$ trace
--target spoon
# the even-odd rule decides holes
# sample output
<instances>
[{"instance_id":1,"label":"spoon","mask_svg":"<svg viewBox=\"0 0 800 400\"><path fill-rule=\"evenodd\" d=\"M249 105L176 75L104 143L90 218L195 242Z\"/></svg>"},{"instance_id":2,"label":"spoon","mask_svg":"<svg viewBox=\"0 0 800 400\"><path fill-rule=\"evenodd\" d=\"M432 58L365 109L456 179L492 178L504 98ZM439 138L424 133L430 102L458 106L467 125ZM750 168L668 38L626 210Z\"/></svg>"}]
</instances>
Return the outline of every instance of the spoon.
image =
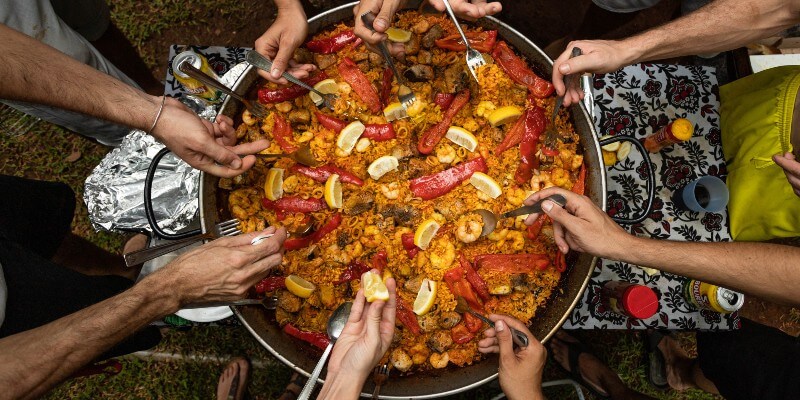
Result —
<instances>
[{"instance_id":1,"label":"spoon","mask_svg":"<svg viewBox=\"0 0 800 400\"><path fill-rule=\"evenodd\" d=\"M455 311L459 313L469 313L478 318L494 329L495 323L483 315L473 310L467 305L466 301L463 297L459 296L457 298L457 304ZM516 329L509 327L511 329L512 339L515 344L522 348L527 347L529 343L529 339L526 334Z\"/></svg>"},{"instance_id":2,"label":"spoon","mask_svg":"<svg viewBox=\"0 0 800 400\"><path fill-rule=\"evenodd\" d=\"M482 237L488 235L495 230L498 219L513 217L535 213L541 213L542 211L541 205L546 199L554 202L562 207L566 206L566 198L561 195L555 194L540 200L529 206L524 206L504 213L499 216L491 211L484 209L477 209L473 211L482 217L483 227L480 236Z\"/></svg>"},{"instance_id":3,"label":"spoon","mask_svg":"<svg viewBox=\"0 0 800 400\"><path fill-rule=\"evenodd\" d=\"M345 302L334 311L327 323L327 333L330 339L330 342L324 351L320 360L317 364L299 396L297 400L308 400L314 389L322 369L326 362L335 343L342 331L349 317L353 302Z\"/></svg>"},{"instance_id":4,"label":"spoon","mask_svg":"<svg viewBox=\"0 0 800 400\"><path fill-rule=\"evenodd\" d=\"M194 303L183 306L182 309L191 309L212 307L225 306L259 305L257 304L261 304L268 310L275 310L277 306L278 297L272 296L261 299L246 299L233 301L223 302Z\"/></svg>"},{"instance_id":5,"label":"spoon","mask_svg":"<svg viewBox=\"0 0 800 400\"><path fill-rule=\"evenodd\" d=\"M316 167L318 163L313 154L308 144L299 145L299 149L291 153L258 153L254 154L257 158L268 159L287 157L298 163L311 167Z\"/></svg>"}]
</instances>

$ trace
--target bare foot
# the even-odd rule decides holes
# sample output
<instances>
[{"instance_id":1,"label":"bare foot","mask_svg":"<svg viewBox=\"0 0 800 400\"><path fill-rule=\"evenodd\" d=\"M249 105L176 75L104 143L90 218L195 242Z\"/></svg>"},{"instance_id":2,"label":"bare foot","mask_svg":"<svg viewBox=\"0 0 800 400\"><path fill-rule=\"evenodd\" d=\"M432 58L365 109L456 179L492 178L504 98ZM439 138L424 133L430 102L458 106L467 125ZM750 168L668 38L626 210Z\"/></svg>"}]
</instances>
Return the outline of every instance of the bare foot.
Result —
<instances>
[{"instance_id":1,"label":"bare foot","mask_svg":"<svg viewBox=\"0 0 800 400\"><path fill-rule=\"evenodd\" d=\"M679 342L670 336L664 336L660 343L658 344L658 348L663 354L666 366L667 380L670 387L676 390L681 391L691 388L696 388L692 374L692 367L695 360L689 356L687 352L682 348Z\"/></svg>"},{"instance_id":2,"label":"bare foot","mask_svg":"<svg viewBox=\"0 0 800 400\"><path fill-rule=\"evenodd\" d=\"M234 400L239 400L243 399L244 394L247 384L247 380L249 373L249 363L243 358L235 358L229 363L223 371L220 377L217 389L217 400L229 400L231 391L235 392Z\"/></svg>"},{"instance_id":3,"label":"bare foot","mask_svg":"<svg viewBox=\"0 0 800 400\"><path fill-rule=\"evenodd\" d=\"M612 371L601 361L595 356L587 352L582 352L578 358L578 372L585 382L591 386L595 390L601 394L608 396L609 390L606 389L605 383L614 379L619 380L618 376ZM550 346L554 360L562 366L565 370L570 371L569 354L569 343L580 343L578 340L562 331L559 331L551 342Z\"/></svg>"}]
</instances>

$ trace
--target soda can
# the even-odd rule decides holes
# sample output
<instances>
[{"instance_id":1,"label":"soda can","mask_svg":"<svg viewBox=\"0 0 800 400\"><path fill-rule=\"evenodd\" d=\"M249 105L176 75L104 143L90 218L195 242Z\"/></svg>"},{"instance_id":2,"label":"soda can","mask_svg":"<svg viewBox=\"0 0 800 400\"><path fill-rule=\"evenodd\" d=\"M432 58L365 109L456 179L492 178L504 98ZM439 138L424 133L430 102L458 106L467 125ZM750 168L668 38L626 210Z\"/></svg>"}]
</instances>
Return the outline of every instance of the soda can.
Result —
<instances>
[{"instance_id":1,"label":"soda can","mask_svg":"<svg viewBox=\"0 0 800 400\"><path fill-rule=\"evenodd\" d=\"M684 285L684 295L688 303L698 309L703 309L710 310L725 314L731 313L740 309L744 303L744 294L725 288L695 280L691 280Z\"/></svg>"},{"instance_id":2,"label":"soda can","mask_svg":"<svg viewBox=\"0 0 800 400\"><path fill-rule=\"evenodd\" d=\"M198 69L215 79L219 80L219 78L210 66L205 57L192 51L188 50L180 53L174 57L172 64L173 74L176 80L182 84L186 92L194 96L196 96L210 103L218 103L221 99L222 93L218 90L208 86L182 72L179 67L182 63L187 62Z\"/></svg>"}]
</instances>

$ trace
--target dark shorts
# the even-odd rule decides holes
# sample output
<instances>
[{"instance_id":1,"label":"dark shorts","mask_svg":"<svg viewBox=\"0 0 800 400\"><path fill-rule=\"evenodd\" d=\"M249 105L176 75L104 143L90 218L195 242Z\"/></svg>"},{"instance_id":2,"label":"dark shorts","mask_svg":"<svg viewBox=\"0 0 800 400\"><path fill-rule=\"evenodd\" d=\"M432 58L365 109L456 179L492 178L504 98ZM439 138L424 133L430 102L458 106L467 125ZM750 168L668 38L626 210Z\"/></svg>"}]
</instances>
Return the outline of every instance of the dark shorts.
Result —
<instances>
[{"instance_id":1,"label":"dark shorts","mask_svg":"<svg viewBox=\"0 0 800 400\"><path fill-rule=\"evenodd\" d=\"M774 328L769 327L742 318L742 327L738 330L722 332L703 332L697 334L698 363L704 375L716 385L722 395L727 399L768 399L772 400L789 399L800 399L800 340Z\"/></svg>"},{"instance_id":2,"label":"dark shorts","mask_svg":"<svg viewBox=\"0 0 800 400\"><path fill-rule=\"evenodd\" d=\"M0 175L0 252L0 262L8 290L5 319L0 328L0 338L8 336L41 326L111 297L131 287L134 282L118 276L87 276L49 261L69 232L75 205L75 195L66 184L30 180ZM149 327L133 335L105 354L103 358L124 354L153 347L160 339L160 333L155 327Z\"/></svg>"}]
</instances>

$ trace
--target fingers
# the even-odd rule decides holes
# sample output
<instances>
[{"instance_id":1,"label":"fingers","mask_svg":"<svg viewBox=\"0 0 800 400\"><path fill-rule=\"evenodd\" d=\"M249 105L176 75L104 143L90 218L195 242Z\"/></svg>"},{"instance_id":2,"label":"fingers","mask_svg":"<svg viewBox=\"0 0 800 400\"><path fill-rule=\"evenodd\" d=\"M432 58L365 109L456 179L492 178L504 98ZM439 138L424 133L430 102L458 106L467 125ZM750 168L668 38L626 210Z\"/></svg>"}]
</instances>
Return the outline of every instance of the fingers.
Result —
<instances>
[{"instance_id":1,"label":"fingers","mask_svg":"<svg viewBox=\"0 0 800 400\"><path fill-rule=\"evenodd\" d=\"M385 32L391 25L394 16L397 10L400 5L401 1L397 0L384 0L382 4L375 20L373 24L375 30L381 33Z\"/></svg>"},{"instance_id":2,"label":"fingers","mask_svg":"<svg viewBox=\"0 0 800 400\"><path fill-rule=\"evenodd\" d=\"M568 252L570 247L566 240L565 236L567 232L565 230L563 226L559 222L555 222L551 225L553 226L554 240L560 251L565 254Z\"/></svg>"},{"instance_id":3,"label":"fingers","mask_svg":"<svg viewBox=\"0 0 800 400\"><path fill-rule=\"evenodd\" d=\"M396 297L396 282L394 278L390 278L386 280L386 285L390 296L388 301L383 309L382 320L392 327L391 332L390 332L393 336L394 331L393 327L395 322L396 314L396 306L397 302Z\"/></svg>"},{"instance_id":4,"label":"fingers","mask_svg":"<svg viewBox=\"0 0 800 400\"><path fill-rule=\"evenodd\" d=\"M513 342L509 328L504 320L499 320L495 322L495 329L497 336L499 352L502 364L506 364L515 361L515 354L513 350Z\"/></svg>"},{"instance_id":5,"label":"fingers","mask_svg":"<svg viewBox=\"0 0 800 400\"><path fill-rule=\"evenodd\" d=\"M347 324L356 324L361 320L363 312L365 307L366 301L363 290L359 290L353 302L350 313L348 317Z\"/></svg>"},{"instance_id":6,"label":"fingers","mask_svg":"<svg viewBox=\"0 0 800 400\"><path fill-rule=\"evenodd\" d=\"M368 44L375 45L386 38L386 36L383 32L388 28L387 24L382 30L378 31L378 19L374 21L373 26L376 30L376 32L366 27L361 19L361 15L371 12L377 15L380 13L383 5L383 0L364 0L354 9L355 19L355 24L354 33Z\"/></svg>"},{"instance_id":7,"label":"fingers","mask_svg":"<svg viewBox=\"0 0 800 400\"><path fill-rule=\"evenodd\" d=\"M237 154L241 155L245 155L254 154L264 150L269 147L270 143L268 139L261 139L256 141L247 143L243 143L232 147L232 150Z\"/></svg>"},{"instance_id":8,"label":"fingers","mask_svg":"<svg viewBox=\"0 0 800 400\"><path fill-rule=\"evenodd\" d=\"M295 47L288 43L284 43L284 40L281 40L280 46L276 55L273 61L272 70L271 68L270 74L272 79L276 80L281 78L281 74L286 70L293 55Z\"/></svg>"}]
</instances>

